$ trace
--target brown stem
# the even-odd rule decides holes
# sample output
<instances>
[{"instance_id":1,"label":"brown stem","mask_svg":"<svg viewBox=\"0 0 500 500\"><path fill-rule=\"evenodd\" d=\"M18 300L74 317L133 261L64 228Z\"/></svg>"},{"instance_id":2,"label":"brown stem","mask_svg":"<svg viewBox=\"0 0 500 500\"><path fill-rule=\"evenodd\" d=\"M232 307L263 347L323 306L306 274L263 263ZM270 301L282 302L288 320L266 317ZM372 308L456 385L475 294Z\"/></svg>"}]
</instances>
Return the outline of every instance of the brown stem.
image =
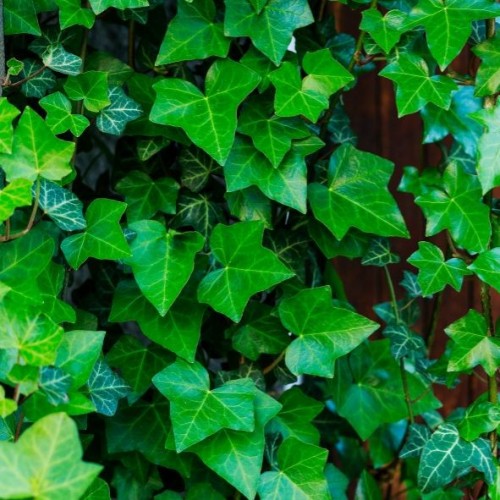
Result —
<instances>
[{"instance_id":1,"label":"brown stem","mask_svg":"<svg viewBox=\"0 0 500 500\"><path fill-rule=\"evenodd\" d=\"M34 78L43 72L47 67L48 66L43 65L43 66L26 77L13 83L7 82L4 81L3 86L4 87L15 87L19 86L28 81Z\"/></svg>"},{"instance_id":2,"label":"brown stem","mask_svg":"<svg viewBox=\"0 0 500 500\"><path fill-rule=\"evenodd\" d=\"M17 423L15 432L14 441L17 442L21 434L22 426L23 426L25 415L24 417L24 412L21 411L19 417L19 419Z\"/></svg>"},{"instance_id":3,"label":"brown stem","mask_svg":"<svg viewBox=\"0 0 500 500\"><path fill-rule=\"evenodd\" d=\"M280 353L280 354L275 360L262 370L262 373L265 375L271 372L283 359L285 355L286 351L286 350Z\"/></svg>"}]
</instances>

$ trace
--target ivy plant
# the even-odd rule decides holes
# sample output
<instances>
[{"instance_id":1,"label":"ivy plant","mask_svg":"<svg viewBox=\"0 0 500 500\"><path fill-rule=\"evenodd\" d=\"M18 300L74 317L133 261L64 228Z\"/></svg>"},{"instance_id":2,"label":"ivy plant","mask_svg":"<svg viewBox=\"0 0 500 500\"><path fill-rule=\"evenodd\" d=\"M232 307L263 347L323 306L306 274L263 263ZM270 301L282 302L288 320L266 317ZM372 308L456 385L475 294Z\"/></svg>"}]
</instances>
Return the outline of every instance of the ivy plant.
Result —
<instances>
[{"instance_id":1,"label":"ivy plant","mask_svg":"<svg viewBox=\"0 0 500 500\"><path fill-rule=\"evenodd\" d=\"M224 499L500 498L498 454L500 339L490 289L500 290L499 204L494 189L500 187L500 42L495 23L500 4L489 0L0 0L0 397L0 498L124 500ZM427 165L405 166L360 148L344 99L368 73L393 87L398 117L419 114L424 127L419 142L438 145L441 157ZM335 266L339 257L374 268L387 283L386 303L366 296L374 311L369 317L354 308ZM441 327L438 314L449 316L443 293L462 293L466 282L473 282L481 305ZM412 251L399 254L393 249L410 236L416 214L425 218L425 238L411 240ZM465 388L464 407L443 408L443 394ZM400 179L398 190L414 200L412 211L402 214L394 187ZM339 32L339 16L359 23L352 33ZM434 304L430 328L420 318L425 302ZM459 72L456 62L466 56L471 62L467 75ZM472 376L482 388L474 394L467 389ZM395 279L404 264L403 281Z\"/></svg>"}]
</instances>

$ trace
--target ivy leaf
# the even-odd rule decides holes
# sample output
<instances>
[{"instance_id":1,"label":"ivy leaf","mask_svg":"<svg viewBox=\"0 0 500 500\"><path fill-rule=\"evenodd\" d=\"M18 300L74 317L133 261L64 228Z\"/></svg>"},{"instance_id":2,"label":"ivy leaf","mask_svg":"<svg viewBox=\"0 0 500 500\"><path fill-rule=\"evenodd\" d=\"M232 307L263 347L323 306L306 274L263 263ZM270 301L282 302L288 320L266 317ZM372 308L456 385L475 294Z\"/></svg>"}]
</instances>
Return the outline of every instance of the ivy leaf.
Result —
<instances>
[{"instance_id":1,"label":"ivy leaf","mask_svg":"<svg viewBox=\"0 0 500 500\"><path fill-rule=\"evenodd\" d=\"M180 127L184 130L193 143L205 151L219 163L224 165L234 140L237 122L236 112L238 107L246 96L255 89L260 80L259 76L247 67L229 60L218 60L209 69L206 77L205 84L206 96L191 83L184 80L173 78L164 79L153 85L157 93L157 98L152 108L150 118L155 123Z\"/></svg>"},{"instance_id":2,"label":"ivy leaf","mask_svg":"<svg viewBox=\"0 0 500 500\"><path fill-rule=\"evenodd\" d=\"M0 442L0 474L3 479L2 484L2 495L8 498L21 498L25 497L58 499L69 498L80 498L102 469L99 465L81 462L82 450L76 425L70 417L63 413L57 413L46 417L36 422L22 434L16 443Z\"/></svg>"},{"instance_id":3,"label":"ivy leaf","mask_svg":"<svg viewBox=\"0 0 500 500\"><path fill-rule=\"evenodd\" d=\"M24 60L24 65L19 77L20 79L24 81L21 86L22 93L27 97L39 98L43 97L46 93L54 88L56 84L56 78L53 72L49 69L44 67L39 61L31 60Z\"/></svg>"},{"instance_id":4,"label":"ivy leaf","mask_svg":"<svg viewBox=\"0 0 500 500\"><path fill-rule=\"evenodd\" d=\"M5 390L3 386L0 386L0 418L4 419L13 413L17 410L17 403L13 400L5 397Z\"/></svg>"},{"instance_id":5,"label":"ivy leaf","mask_svg":"<svg viewBox=\"0 0 500 500\"><path fill-rule=\"evenodd\" d=\"M95 364L88 380L88 386L90 397L95 406L97 412L107 416L112 416L116 413L119 399L126 397L130 391L130 387L102 360L98 360Z\"/></svg>"},{"instance_id":6,"label":"ivy leaf","mask_svg":"<svg viewBox=\"0 0 500 500\"><path fill-rule=\"evenodd\" d=\"M412 353L425 353L425 344L422 338L416 334L404 323L394 323L389 325L383 330L383 334L391 340L391 353L393 354L394 358L398 360Z\"/></svg>"},{"instance_id":7,"label":"ivy leaf","mask_svg":"<svg viewBox=\"0 0 500 500\"><path fill-rule=\"evenodd\" d=\"M226 57L229 50L230 40L224 36L223 24L215 21L216 10L213 0L194 0L190 3L186 2L179 2L177 8L177 14L169 24L166 35L163 41L155 64L159 65L199 59L205 59L211 56Z\"/></svg>"},{"instance_id":8,"label":"ivy leaf","mask_svg":"<svg viewBox=\"0 0 500 500\"><path fill-rule=\"evenodd\" d=\"M289 437L282 442L277 454L277 464L278 470L266 472L261 476L258 489L258 493L262 499L279 498L307 498L313 500L328 500L330 497L324 473L328 452L324 449L301 441L293 437Z\"/></svg>"},{"instance_id":9,"label":"ivy leaf","mask_svg":"<svg viewBox=\"0 0 500 500\"><path fill-rule=\"evenodd\" d=\"M95 17L90 9L82 7L80 0L55 0L59 8L59 17L60 25L63 30L75 25L79 25L89 29L93 27Z\"/></svg>"},{"instance_id":10,"label":"ivy leaf","mask_svg":"<svg viewBox=\"0 0 500 500\"><path fill-rule=\"evenodd\" d=\"M19 178L14 180L0 191L0 221L4 221L8 219L13 215L16 208L31 205L32 201L32 181Z\"/></svg>"},{"instance_id":11,"label":"ivy leaf","mask_svg":"<svg viewBox=\"0 0 500 500\"><path fill-rule=\"evenodd\" d=\"M58 43L59 44L49 45L42 55L42 58L44 65L57 72L67 75L76 75L80 73L82 69L83 63L82 59L74 54L67 52L62 45Z\"/></svg>"},{"instance_id":12,"label":"ivy leaf","mask_svg":"<svg viewBox=\"0 0 500 500\"><path fill-rule=\"evenodd\" d=\"M55 222L57 226L66 231L73 231L85 229L87 224L83 215L82 210L83 204L72 192L61 187L57 184L43 179L40 182L39 205L48 216Z\"/></svg>"},{"instance_id":13,"label":"ivy leaf","mask_svg":"<svg viewBox=\"0 0 500 500\"><path fill-rule=\"evenodd\" d=\"M469 443L460 439L457 428L452 424L446 423L439 426L424 446L418 469L418 485L423 493L428 493L448 484L454 479L461 476L470 471L472 467L484 473L486 481L490 484L493 482L496 472L488 441L482 439Z\"/></svg>"},{"instance_id":14,"label":"ivy leaf","mask_svg":"<svg viewBox=\"0 0 500 500\"><path fill-rule=\"evenodd\" d=\"M448 364L448 371L466 371L478 365L482 366L488 375L493 376L500 362L500 339L495 337L491 337L487 335L487 326L484 317L478 312L472 309L464 316L444 329L447 334L453 341L451 352Z\"/></svg>"},{"instance_id":15,"label":"ivy leaf","mask_svg":"<svg viewBox=\"0 0 500 500\"><path fill-rule=\"evenodd\" d=\"M426 425L420 424L411 424L409 428L409 432L408 437L399 455L399 457L403 459L415 457L419 457L421 454L425 445L430 438L431 434L429 429Z\"/></svg>"},{"instance_id":16,"label":"ivy leaf","mask_svg":"<svg viewBox=\"0 0 500 500\"><path fill-rule=\"evenodd\" d=\"M140 8L141 7L147 7L149 4L148 0L90 0L90 5L95 14L98 15L105 11L106 9L111 8L115 8L120 10Z\"/></svg>"},{"instance_id":17,"label":"ivy leaf","mask_svg":"<svg viewBox=\"0 0 500 500\"><path fill-rule=\"evenodd\" d=\"M296 29L307 26L314 21L307 0L295 0L291 3L287 0L269 0L259 12L255 10L250 0L226 0L225 34L232 37L250 37L254 46L270 59L276 66L280 63L292 39L293 33Z\"/></svg>"},{"instance_id":18,"label":"ivy leaf","mask_svg":"<svg viewBox=\"0 0 500 500\"><path fill-rule=\"evenodd\" d=\"M451 162L443 174L442 181L443 190L433 189L417 197L415 201L422 209L427 220L426 229L426 236L431 236L443 230L447 229L457 244L471 252L482 252L486 249L491 233L491 227L488 207L482 203L482 196L480 184L476 176L465 172L461 166Z\"/></svg>"},{"instance_id":19,"label":"ivy leaf","mask_svg":"<svg viewBox=\"0 0 500 500\"><path fill-rule=\"evenodd\" d=\"M88 119L84 116L79 114L72 114L71 103L65 95L60 92L56 92L41 99L39 103L43 109L47 112L46 123L54 134L61 134L69 130L74 136L79 137L86 129L90 123Z\"/></svg>"},{"instance_id":20,"label":"ivy leaf","mask_svg":"<svg viewBox=\"0 0 500 500\"><path fill-rule=\"evenodd\" d=\"M451 102L452 92L459 89L451 78L443 75L431 75L427 64L423 58L413 54L401 53L395 61L388 65L378 74L393 81L397 84L396 100L398 111L398 116L401 117L418 111L423 108L426 104L431 103L441 108L449 109ZM439 2L442 0L424 0L430 2Z\"/></svg>"},{"instance_id":21,"label":"ivy leaf","mask_svg":"<svg viewBox=\"0 0 500 500\"><path fill-rule=\"evenodd\" d=\"M422 296L422 290L420 285L418 282L418 278L415 274L408 271L403 271L403 280L399 283L405 290L410 298L416 298Z\"/></svg>"},{"instance_id":22,"label":"ivy leaf","mask_svg":"<svg viewBox=\"0 0 500 500\"><path fill-rule=\"evenodd\" d=\"M383 267L400 261L400 257L398 255L391 252L389 239L385 238L373 238L371 241L367 251L362 259L362 265L371 265L379 267Z\"/></svg>"},{"instance_id":23,"label":"ivy leaf","mask_svg":"<svg viewBox=\"0 0 500 500\"><path fill-rule=\"evenodd\" d=\"M176 202L179 186L175 180L169 177L165 177L154 181L145 173L141 171L135 170L119 181L115 189L126 198L127 206L127 217L130 222L151 218L159 211L169 214L175 214L176 210Z\"/></svg>"},{"instance_id":24,"label":"ivy leaf","mask_svg":"<svg viewBox=\"0 0 500 500\"><path fill-rule=\"evenodd\" d=\"M72 172L71 161L75 148L74 143L62 140L56 137L42 118L28 106L23 113L15 130L13 143L12 154L0 153L0 163L10 181L21 178L33 181L39 176L52 180L60 180Z\"/></svg>"},{"instance_id":25,"label":"ivy leaf","mask_svg":"<svg viewBox=\"0 0 500 500\"><path fill-rule=\"evenodd\" d=\"M97 117L96 124L99 130L105 133L119 136L123 133L127 124L141 116L142 112L141 106L131 98L127 96L121 87L114 86L109 89L108 97L110 105L102 109Z\"/></svg>"},{"instance_id":26,"label":"ivy leaf","mask_svg":"<svg viewBox=\"0 0 500 500\"><path fill-rule=\"evenodd\" d=\"M241 221L256 221L260 220L264 222L267 228L272 227L272 210L271 201L259 190L255 187L250 187L245 189L234 192L226 192L225 197L230 213Z\"/></svg>"},{"instance_id":27,"label":"ivy leaf","mask_svg":"<svg viewBox=\"0 0 500 500\"><path fill-rule=\"evenodd\" d=\"M13 121L21 112L4 97L0 97L0 112L2 116L2 120L0 122L0 152L10 154L12 153L12 146L14 135L12 124Z\"/></svg>"},{"instance_id":28,"label":"ivy leaf","mask_svg":"<svg viewBox=\"0 0 500 500\"><path fill-rule=\"evenodd\" d=\"M406 14L399 10L391 10L383 16L377 8L370 8L362 12L362 20L359 28L369 33L374 40L382 49L386 54L389 53L399 40L401 36L401 30L403 22L406 18Z\"/></svg>"},{"instance_id":29,"label":"ivy leaf","mask_svg":"<svg viewBox=\"0 0 500 500\"><path fill-rule=\"evenodd\" d=\"M61 244L61 249L67 261L76 270L89 258L116 260L128 257L130 253L128 246L120 226L119 221L126 209L127 204L109 199L94 199L86 210L87 228L85 232L70 236L64 239Z\"/></svg>"},{"instance_id":30,"label":"ivy leaf","mask_svg":"<svg viewBox=\"0 0 500 500\"><path fill-rule=\"evenodd\" d=\"M165 316L168 311L188 281L193 271L195 256L204 247L204 239L199 233L193 232L180 233L174 230L166 231L165 226L156 221L140 221L130 225L130 228L138 234L130 245L132 256L126 261L132 268L136 282L144 295L154 306L161 316Z\"/></svg>"},{"instance_id":31,"label":"ivy leaf","mask_svg":"<svg viewBox=\"0 0 500 500\"><path fill-rule=\"evenodd\" d=\"M500 248L494 248L480 254L472 264L468 266L468 269L476 274L480 279L496 289L500 291L500 268L498 259L500 258Z\"/></svg>"},{"instance_id":32,"label":"ivy leaf","mask_svg":"<svg viewBox=\"0 0 500 500\"><path fill-rule=\"evenodd\" d=\"M3 10L5 29L5 34L8 35L24 34L39 35L41 34L35 7L33 0L28 0L21 2L17 0L4 0L4 12Z\"/></svg>"},{"instance_id":33,"label":"ivy leaf","mask_svg":"<svg viewBox=\"0 0 500 500\"><path fill-rule=\"evenodd\" d=\"M197 193L203 189L207 183L212 173L216 171L218 167L214 160L199 149L194 147L184 148L179 155L179 163L181 167L181 185L187 187L191 192Z\"/></svg>"},{"instance_id":34,"label":"ivy leaf","mask_svg":"<svg viewBox=\"0 0 500 500\"><path fill-rule=\"evenodd\" d=\"M69 98L76 101L83 100L83 104L85 108L92 112L98 112L110 105L111 103L108 91L108 73L101 71L87 71L78 75L69 77L64 84L64 89Z\"/></svg>"},{"instance_id":35,"label":"ivy leaf","mask_svg":"<svg viewBox=\"0 0 500 500\"><path fill-rule=\"evenodd\" d=\"M329 286L304 290L292 297L284 299L279 305L279 314L283 325L298 337L287 348L285 361L290 371L296 375L304 374L315 375L329 378L333 377L335 360L351 351L367 338L377 329L379 325L349 310L332 306L331 290Z\"/></svg>"},{"instance_id":36,"label":"ivy leaf","mask_svg":"<svg viewBox=\"0 0 500 500\"><path fill-rule=\"evenodd\" d=\"M301 81L299 68L290 62L285 62L268 77L276 88L275 103L276 115L284 117L303 115L311 121L316 122L321 112L328 107L329 97L335 92L355 79L348 70L332 57L330 49L324 49L314 52L306 52L302 62L303 69L308 75Z\"/></svg>"},{"instance_id":37,"label":"ivy leaf","mask_svg":"<svg viewBox=\"0 0 500 500\"><path fill-rule=\"evenodd\" d=\"M408 258L408 262L419 269L418 282L422 290L423 296L429 296L444 289L448 285L452 286L456 291L460 291L463 281L465 275L471 274L463 260L458 258L452 258L445 261L444 256L440 248L428 242L423 241L419 243L419 249Z\"/></svg>"},{"instance_id":38,"label":"ivy leaf","mask_svg":"<svg viewBox=\"0 0 500 500\"><path fill-rule=\"evenodd\" d=\"M496 429L500 423L500 408L496 405L479 397L474 403L467 408L465 414L461 420L456 424L461 438L465 439L467 441L472 441L480 437L480 435Z\"/></svg>"},{"instance_id":39,"label":"ivy leaf","mask_svg":"<svg viewBox=\"0 0 500 500\"><path fill-rule=\"evenodd\" d=\"M255 423L253 406L255 397L254 386L250 379L240 379L227 382L215 389L210 390L208 372L197 362L190 364L183 360L179 359L153 377L153 383L170 402L170 413L175 441L175 446L178 453L223 429L250 432L254 431Z\"/></svg>"},{"instance_id":40,"label":"ivy leaf","mask_svg":"<svg viewBox=\"0 0 500 500\"><path fill-rule=\"evenodd\" d=\"M402 216L395 201L387 189L394 166L391 162L378 156L360 151L348 144L342 144L330 158L327 187L316 182L309 185L309 199L315 218L321 222L334 234L337 239L343 239L350 227L355 227L365 232L376 234L380 236L391 236L408 237L408 233Z\"/></svg>"},{"instance_id":41,"label":"ivy leaf","mask_svg":"<svg viewBox=\"0 0 500 500\"><path fill-rule=\"evenodd\" d=\"M356 498L360 498L374 500L382 500L382 497L379 486L374 478L367 470L363 470L360 478L356 486L356 490L355 492Z\"/></svg>"},{"instance_id":42,"label":"ivy leaf","mask_svg":"<svg viewBox=\"0 0 500 500\"><path fill-rule=\"evenodd\" d=\"M41 390L47 398L49 403L55 406L59 404L67 403L69 399L67 392L71 386L71 376L66 373L61 369L52 367L42 367L41 372L39 386Z\"/></svg>"},{"instance_id":43,"label":"ivy leaf","mask_svg":"<svg viewBox=\"0 0 500 500\"><path fill-rule=\"evenodd\" d=\"M214 309L236 322L241 320L245 308L251 296L290 278L294 275L278 258L273 252L261 245L265 225L259 221L237 223L230 226L219 224L213 231L210 241L213 257L222 266L204 277L198 288L198 298L200 302L208 304Z\"/></svg>"},{"instance_id":44,"label":"ivy leaf","mask_svg":"<svg viewBox=\"0 0 500 500\"><path fill-rule=\"evenodd\" d=\"M496 94L500 88L500 37L497 35L472 48L474 54L482 60L481 64L476 75L475 84L475 94L481 97Z\"/></svg>"},{"instance_id":45,"label":"ivy leaf","mask_svg":"<svg viewBox=\"0 0 500 500\"><path fill-rule=\"evenodd\" d=\"M405 30L411 29L417 26L422 26L426 29L427 43L431 53L438 63L441 70L444 70L463 48L472 32L472 21L493 18L499 15L500 7L489 0L449 0L445 2L441 0L420 0L410 13L404 25Z\"/></svg>"}]
</instances>

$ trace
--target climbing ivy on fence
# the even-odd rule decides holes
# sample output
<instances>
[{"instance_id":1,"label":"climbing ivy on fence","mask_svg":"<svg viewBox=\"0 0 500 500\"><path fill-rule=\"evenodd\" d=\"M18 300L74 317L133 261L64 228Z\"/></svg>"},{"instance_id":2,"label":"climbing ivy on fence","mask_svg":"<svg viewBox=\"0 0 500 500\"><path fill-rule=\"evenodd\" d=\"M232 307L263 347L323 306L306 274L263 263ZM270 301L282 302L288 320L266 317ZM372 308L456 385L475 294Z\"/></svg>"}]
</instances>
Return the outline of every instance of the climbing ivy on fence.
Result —
<instances>
[{"instance_id":1,"label":"climbing ivy on fence","mask_svg":"<svg viewBox=\"0 0 500 500\"><path fill-rule=\"evenodd\" d=\"M415 499L500 498L497 455L499 338L489 289L500 290L499 204L492 194L500 184L500 40L494 23L500 7L494 0L2 0L0 54L0 498L159 500L211 498L286 499L402 498ZM443 155L437 164L403 167L360 148L342 97L370 72L392 84L399 117L418 113L423 121L422 143L438 143ZM332 263L338 256L379 268L391 291L386 303L372 303L377 322L355 312ZM440 304L444 288L459 290L470 280L477 282L482 307L430 333L418 320L425 300ZM396 255L390 244L411 235L388 183L397 176L400 191L414 196L414 212L426 217L426 237L447 236L414 243L412 255ZM460 390L473 375L485 380L483 395L445 413L435 388ZM360 20L355 34L336 32L338 12ZM474 61L468 74L459 73L453 63L464 52ZM395 283L393 266L403 259L409 263L402 282ZM430 348L437 335L447 347L438 358Z\"/></svg>"}]
</instances>

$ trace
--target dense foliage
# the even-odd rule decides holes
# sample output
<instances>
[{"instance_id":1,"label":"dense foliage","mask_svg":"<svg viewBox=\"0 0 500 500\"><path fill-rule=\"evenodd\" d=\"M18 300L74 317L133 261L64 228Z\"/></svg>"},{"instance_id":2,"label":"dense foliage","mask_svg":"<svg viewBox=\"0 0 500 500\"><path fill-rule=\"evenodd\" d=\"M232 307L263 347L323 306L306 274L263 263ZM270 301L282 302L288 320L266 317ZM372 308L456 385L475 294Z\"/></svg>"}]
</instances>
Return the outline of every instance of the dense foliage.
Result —
<instances>
[{"instance_id":1,"label":"dense foliage","mask_svg":"<svg viewBox=\"0 0 500 500\"><path fill-rule=\"evenodd\" d=\"M3 0L5 46L0 45L0 115L0 498L75 499L278 498L282 499L405 498L416 499L500 498L496 430L500 420L496 378L500 362L500 345L491 312L490 287L500 290L500 235L492 190L500 185L500 108L494 97L500 89L500 39L494 32L500 5L491 0L94 0ZM440 144L442 160L424 170L406 166L398 190L411 194L426 219L426 235L447 234L447 248L430 241L416 242L412 256L395 255L390 240L410 235L389 183L396 168L391 161L359 149L342 99L368 71L393 82L399 116L420 113L424 124L423 142ZM381 269L392 292L388 302L373 305L378 323L353 311L331 260L340 255ZM472 310L443 330L427 335L417 327L421 304L450 286L459 291L466 279L480 282L482 310ZM455 387L475 375L488 380L487 391L468 405L443 414L436 386ZM358 37L335 31L337 8L360 16ZM459 75L452 63L465 51L477 59L477 71ZM397 288L390 270L403 256L413 266ZM435 335L448 337L445 353L436 360L428 354Z\"/></svg>"}]
</instances>

